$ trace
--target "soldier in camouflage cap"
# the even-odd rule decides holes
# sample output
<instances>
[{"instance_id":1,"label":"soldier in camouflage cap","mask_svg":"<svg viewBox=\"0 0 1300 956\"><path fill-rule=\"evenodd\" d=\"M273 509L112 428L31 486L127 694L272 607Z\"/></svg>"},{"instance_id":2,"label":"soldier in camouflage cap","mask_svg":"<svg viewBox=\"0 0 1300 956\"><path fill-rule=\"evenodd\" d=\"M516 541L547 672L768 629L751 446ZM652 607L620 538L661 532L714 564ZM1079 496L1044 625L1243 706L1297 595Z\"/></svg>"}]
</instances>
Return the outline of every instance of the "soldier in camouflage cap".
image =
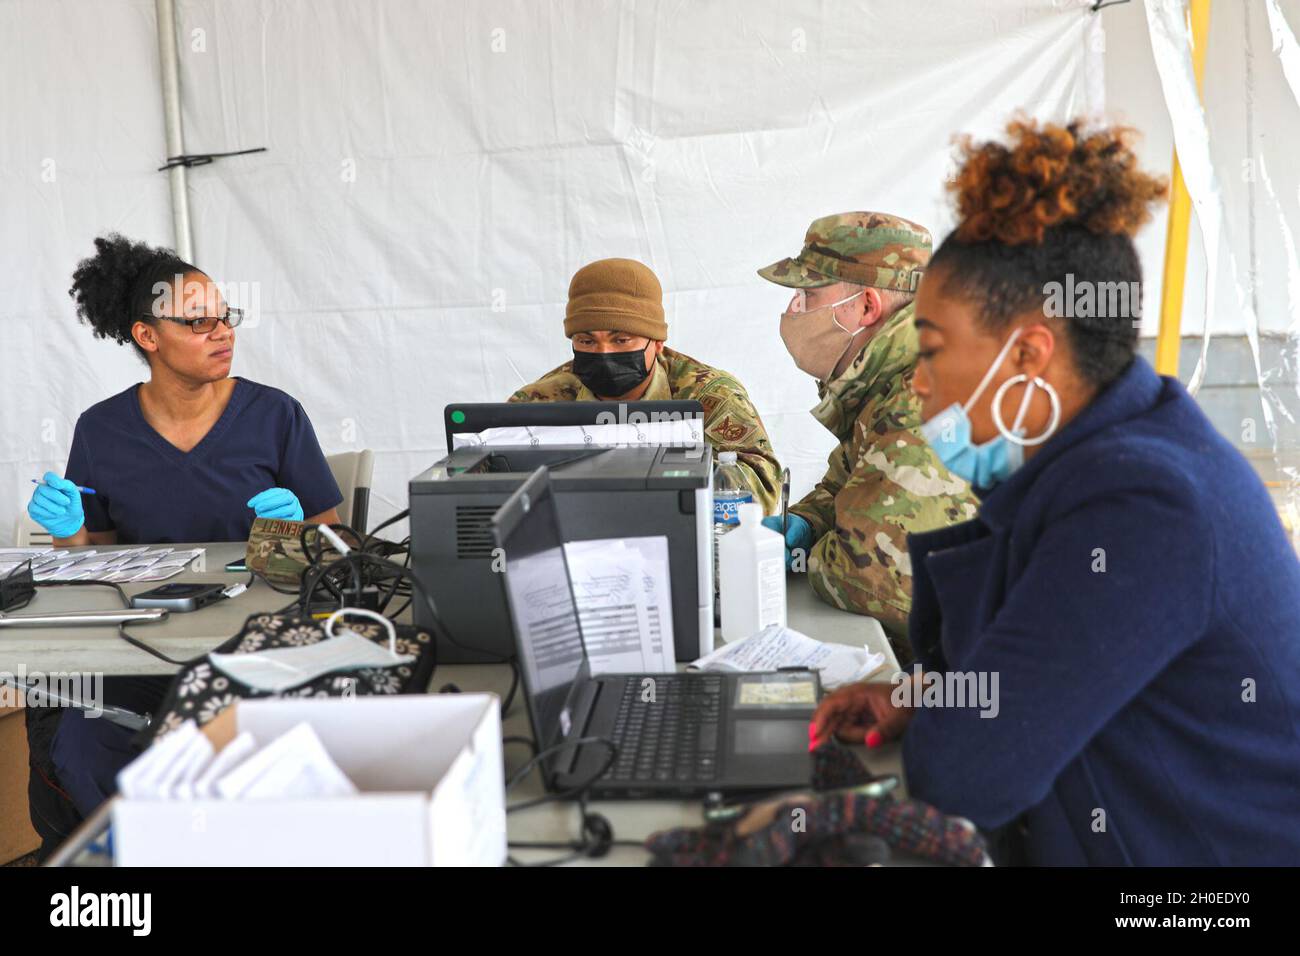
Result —
<instances>
[{"instance_id":1,"label":"soldier in camouflage cap","mask_svg":"<svg viewBox=\"0 0 1300 956\"><path fill-rule=\"evenodd\" d=\"M852 212L823 217L814 221L806 232L803 250L796 257L784 259L758 271L759 275L777 284L797 289L818 288L842 282L914 294L931 252L931 236L926 228L903 218L876 212Z\"/></svg>"},{"instance_id":2,"label":"soldier in camouflage cap","mask_svg":"<svg viewBox=\"0 0 1300 956\"><path fill-rule=\"evenodd\" d=\"M918 350L912 299L932 248L928 229L900 217L874 212L852 212L819 218L808 228L802 252L758 271L766 280L798 290L781 320L781 335L797 365L817 380L820 401L811 414L839 439L824 477L806 497L790 507L787 561L798 571L804 561L813 589L831 605L880 619L902 663L912 659L906 636L911 599L911 571L906 539L910 531L925 531L974 517L976 505L965 483L942 466L920 434L920 405L911 388ZM766 521L779 529L779 518Z\"/></svg>"},{"instance_id":3,"label":"soldier in camouflage cap","mask_svg":"<svg viewBox=\"0 0 1300 956\"><path fill-rule=\"evenodd\" d=\"M667 347L661 285L646 265L629 259L604 259L582 267L571 280L564 330L574 346L574 358L514 393L511 402L620 400L626 401L698 400L703 407L705 438L716 452L735 451L740 468L745 471L755 500L768 512L778 509L782 473L764 427L743 386L733 376Z\"/></svg>"}]
</instances>

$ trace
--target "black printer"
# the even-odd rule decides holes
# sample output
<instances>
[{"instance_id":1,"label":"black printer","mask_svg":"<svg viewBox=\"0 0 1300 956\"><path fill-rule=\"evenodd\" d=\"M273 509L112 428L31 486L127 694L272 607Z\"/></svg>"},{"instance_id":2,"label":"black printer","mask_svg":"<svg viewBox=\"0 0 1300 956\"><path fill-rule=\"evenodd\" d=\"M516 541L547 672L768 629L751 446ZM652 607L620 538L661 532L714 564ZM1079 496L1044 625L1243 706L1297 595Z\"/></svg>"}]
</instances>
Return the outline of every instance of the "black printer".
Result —
<instances>
[{"instance_id":1,"label":"black printer","mask_svg":"<svg viewBox=\"0 0 1300 956\"><path fill-rule=\"evenodd\" d=\"M667 537L675 654L677 661L691 661L712 649L712 448L703 442L689 445L462 445L409 482L411 566L431 593L441 621L454 642L439 647L439 661L453 663L482 662L511 655L515 646L497 565L494 570L491 519L499 506L540 466L548 466L566 541L661 536ZM449 447L457 444L450 423L464 424L466 406L448 406ZM424 601L413 601L416 626L431 627L431 613ZM535 415L540 406L514 405L512 415L525 408ZM579 405L596 403L563 403L571 416Z\"/></svg>"}]
</instances>

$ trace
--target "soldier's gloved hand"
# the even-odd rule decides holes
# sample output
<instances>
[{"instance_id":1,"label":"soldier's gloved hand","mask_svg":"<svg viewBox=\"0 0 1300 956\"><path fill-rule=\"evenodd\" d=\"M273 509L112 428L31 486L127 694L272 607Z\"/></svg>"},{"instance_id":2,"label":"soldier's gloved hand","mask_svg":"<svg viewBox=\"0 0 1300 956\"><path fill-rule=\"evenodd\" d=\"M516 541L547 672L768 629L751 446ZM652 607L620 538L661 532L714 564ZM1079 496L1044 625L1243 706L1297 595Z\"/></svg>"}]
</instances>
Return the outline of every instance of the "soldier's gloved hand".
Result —
<instances>
[{"instance_id":1,"label":"soldier's gloved hand","mask_svg":"<svg viewBox=\"0 0 1300 956\"><path fill-rule=\"evenodd\" d=\"M85 519L80 490L75 483L63 478L48 470L43 477L43 484L37 484L27 509L30 517L56 538L69 538L76 534L84 524Z\"/></svg>"},{"instance_id":2,"label":"soldier's gloved hand","mask_svg":"<svg viewBox=\"0 0 1300 956\"><path fill-rule=\"evenodd\" d=\"M274 487L258 493L246 503L248 507L253 508L257 517L296 521L302 521L304 517L303 509L297 497L289 489Z\"/></svg>"},{"instance_id":3,"label":"soldier's gloved hand","mask_svg":"<svg viewBox=\"0 0 1300 956\"><path fill-rule=\"evenodd\" d=\"M785 537L786 550L785 555L786 570L792 570L794 551L800 551L806 565L807 555L813 543L813 532L810 523L805 519L795 514L788 513ZM764 517L761 524L779 533L782 529L780 515Z\"/></svg>"}]
</instances>

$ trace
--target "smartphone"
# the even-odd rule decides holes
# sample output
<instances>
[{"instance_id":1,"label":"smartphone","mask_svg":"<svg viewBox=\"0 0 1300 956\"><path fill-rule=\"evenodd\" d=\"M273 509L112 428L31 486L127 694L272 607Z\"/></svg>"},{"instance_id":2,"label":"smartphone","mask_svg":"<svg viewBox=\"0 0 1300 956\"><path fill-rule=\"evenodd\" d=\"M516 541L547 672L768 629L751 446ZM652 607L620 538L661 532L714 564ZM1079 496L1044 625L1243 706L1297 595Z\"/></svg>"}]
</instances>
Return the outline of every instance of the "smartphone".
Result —
<instances>
[{"instance_id":1,"label":"smartphone","mask_svg":"<svg viewBox=\"0 0 1300 956\"><path fill-rule=\"evenodd\" d=\"M130 598L132 608L164 608L172 612L187 612L197 610L223 598L224 584L172 583L160 586L133 596Z\"/></svg>"}]
</instances>

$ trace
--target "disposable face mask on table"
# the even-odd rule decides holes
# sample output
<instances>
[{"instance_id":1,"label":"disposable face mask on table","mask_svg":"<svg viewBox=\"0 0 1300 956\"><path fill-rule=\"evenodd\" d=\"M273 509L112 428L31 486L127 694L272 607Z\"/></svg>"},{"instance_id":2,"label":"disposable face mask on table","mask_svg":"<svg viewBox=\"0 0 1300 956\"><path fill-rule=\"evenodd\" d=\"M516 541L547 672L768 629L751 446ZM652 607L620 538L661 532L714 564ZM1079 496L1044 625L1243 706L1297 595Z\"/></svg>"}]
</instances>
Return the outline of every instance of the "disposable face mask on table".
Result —
<instances>
[{"instance_id":1,"label":"disposable face mask on table","mask_svg":"<svg viewBox=\"0 0 1300 956\"><path fill-rule=\"evenodd\" d=\"M336 612L325 623L326 640L305 647L281 648L250 653L209 654L209 659L218 670L252 688L275 693L301 685L329 672L378 668L410 663L416 659L412 656L396 654L396 632L391 622L376 613L357 609L345 609L347 614L371 617L383 623L389 631L390 645L388 651L350 630L332 634L334 623L343 612Z\"/></svg>"},{"instance_id":2,"label":"disposable face mask on table","mask_svg":"<svg viewBox=\"0 0 1300 956\"><path fill-rule=\"evenodd\" d=\"M806 373L824 382L830 379L842 358L864 329L849 330L840 325L834 314L834 309L863 295L862 291L828 305L806 312L806 294L801 289L780 319L780 335L796 366Z\"/></svg>"}]
</instances>

